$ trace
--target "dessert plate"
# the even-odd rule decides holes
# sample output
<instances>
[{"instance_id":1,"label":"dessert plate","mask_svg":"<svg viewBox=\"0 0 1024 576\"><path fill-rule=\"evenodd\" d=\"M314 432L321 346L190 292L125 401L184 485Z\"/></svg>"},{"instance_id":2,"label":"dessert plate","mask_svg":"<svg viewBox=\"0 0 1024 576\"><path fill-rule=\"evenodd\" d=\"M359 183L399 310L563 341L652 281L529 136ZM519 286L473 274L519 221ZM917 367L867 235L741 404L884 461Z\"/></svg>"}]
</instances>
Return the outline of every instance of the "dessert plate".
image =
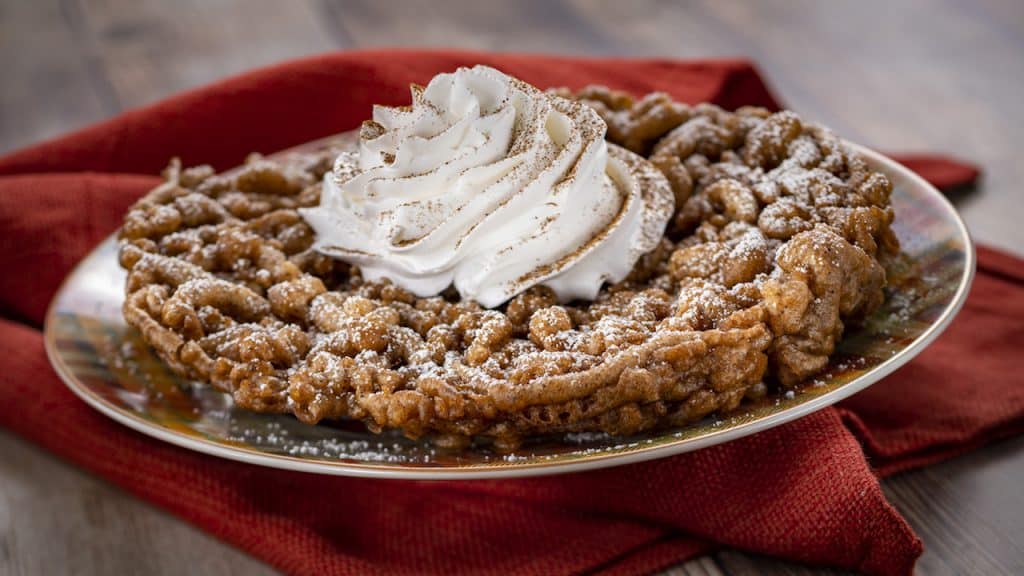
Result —
<instances>
[{"instance_id":1,"label":"dessert plate","mask_svg":"<svg viewBox=\"0 0 1024 576\"><path fill-rule=\"evenodd\" d=\"M353 423L309 426L288 415L262 415L235 409L230 396L210 387L176 376L150 351L137 332L127 326L121 315L125 274L117 262L115 238L107 238L68 276L51 305L46 321L45 342L52 365L72 391L97 410L135 430L179 446L238 461L290 470L352 476L421 479L508 477L571 472L644 461L708 447L774 427L830 405L873 384L910 360L938 336L963 305L975 270L975 254L967 230L951 204L922 178L876 152L854 145L873 168L887 174L894 182L892 202L897 216L893 227L903 249L891 268L886 303L858 330L847 333L826 371L785 396L771 395L755 403L746 403L725 417L712 417L686 427L628 437L580 434L534 439L511 454L496 453L481 445L451 452L392 433L376 435ZM287 154L325 146L344 146L354 140L351 132L280 153Z\"/></svg>"}]
</instances>

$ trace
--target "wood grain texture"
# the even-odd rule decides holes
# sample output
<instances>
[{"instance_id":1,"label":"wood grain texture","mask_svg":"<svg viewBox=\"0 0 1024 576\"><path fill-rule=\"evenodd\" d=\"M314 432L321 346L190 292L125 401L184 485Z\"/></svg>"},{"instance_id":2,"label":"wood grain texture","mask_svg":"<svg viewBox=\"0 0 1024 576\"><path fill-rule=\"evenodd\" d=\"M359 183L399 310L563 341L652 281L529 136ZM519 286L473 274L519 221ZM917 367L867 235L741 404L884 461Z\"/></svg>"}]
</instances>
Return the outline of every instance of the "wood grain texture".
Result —
<instances>
[{"instance_id":1,"label":"wood grain texture","mask_svg":"<svg viewBox=\"0 0 1024 576\"><path fill-rule=\"evenodd\" d=\"M50 137L118 112L120 107L97 65L80 47L84 41L77 20L56 0L40 0L36 2L0 2L0 72L3 78L0 90L0 150L8 150L42 138Z\"/></svg>"},{"instance_id":2,"label":"wood grain texture","mask_svg":"<svg viewBox=\"0 0 1024 576\"><path fill-rule=\"evenodd\" d=\"M307 0L193 0L171 3L148 0L0 0L0 151L16 148L245 69L297 56L346 47L405 46L451 46L477 49L599 55L692 57L745 56L756 60L783 100L806 117L824 122L842 135L885 151L914 150L955 154L983 165L986 175L982 188L957 200L975 238L1019 252L1024 244L1024 227L1016 223L1024 211L1024 164L1017 159L1024 144L1024 116L1017 111L1024 89L1024 3L1014 0L935 0L814 2L809 0L642 2L576 0L505 2L443 0L406 2ZM270 574L274 571L248 556L5 433L0 433L0 574L74 573L225 574ZM1024 472L1024 438L999 443L942 464L886 479L885 492L923 538L927 549L917 568L922 575L1024 573L1024 493L1018 487ZM667 570L671 575L770 574L803 575L821 571L734 551L723 551Z\"/></svg>"},{"instance_id":3,"label":"wood grain texture","mask_svg":"<svg viewBox=\"0 0 1024 576\"><path fill-rule=\"evenodd\" d=\"M275 574L273 570L259 561L124 493L117 488L66 464L5 432L0 433L0 575L30 575L207 574L259 576Z\"/></svg>"},{"instance_id":4,"label":"wood grain texture","mask_svg":"<svg viewBox=\"0 0 1024 576\"><path fill-rule=\"evenodd\" d=\"M103 60L105 74L123 107L134 107L154 101L171 93L205 84L248 69L299 56L345 47L346 43L335 40L330 27L312 3L294 2L286 5L275 0L248 0L240 2L192 0L169 2L154 0L98 0L93 2L65 1L80 20L93 51Z\"/></svg>"}]
</instances>

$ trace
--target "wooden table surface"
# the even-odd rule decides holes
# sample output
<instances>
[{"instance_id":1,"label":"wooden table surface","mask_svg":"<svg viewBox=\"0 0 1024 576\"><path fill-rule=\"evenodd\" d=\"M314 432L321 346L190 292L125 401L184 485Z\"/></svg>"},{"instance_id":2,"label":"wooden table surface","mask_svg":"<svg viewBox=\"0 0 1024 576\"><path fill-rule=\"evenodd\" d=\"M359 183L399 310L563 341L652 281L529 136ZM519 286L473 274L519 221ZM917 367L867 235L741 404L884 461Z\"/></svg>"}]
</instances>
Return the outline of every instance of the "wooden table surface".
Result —
<instances>
[{"instance_id":1,"label":"wooden table surface","mask_svg":"<svg viewBox=\"0 0 1024 576\"><path fill-rule=\"evenodd\" d=\"M249 0L130 1L0 0L0 152L23 146L235 72L305 54L357 47L412 45L601 55L694 57L747 56L755 59L786 103L806 117L824 122L844 136L882 150L946 152L980 163L986 171L982 187L956 201L976 240L1021 252L1024 241L1021 151L1024 147L1024 2L1014 0L697 2L549 1L508 2L456 1L410 3ZM0 432L0 574L272 574L271 568L5 432ZM1024 437L998 443L945 463L885 479L884 490L925 541L926 550L917 567L920 574L1023 574L1024 570ZM807 574L811 569L733 551L723 551L668 570L669 574Z\"/></svg>"}]
</instances>

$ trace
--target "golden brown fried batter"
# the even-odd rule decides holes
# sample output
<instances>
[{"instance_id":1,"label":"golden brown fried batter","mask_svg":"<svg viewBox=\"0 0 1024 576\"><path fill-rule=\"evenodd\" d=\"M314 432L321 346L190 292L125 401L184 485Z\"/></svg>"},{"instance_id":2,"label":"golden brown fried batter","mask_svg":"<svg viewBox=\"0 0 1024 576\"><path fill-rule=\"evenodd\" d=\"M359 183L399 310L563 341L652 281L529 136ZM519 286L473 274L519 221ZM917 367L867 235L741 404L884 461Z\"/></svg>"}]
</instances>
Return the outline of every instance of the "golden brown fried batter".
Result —
<instances>
[{"instance_id":1,"label":"golden brown fried batter","mask_svg":"<svg viewBox=\"0 0 1024 576\"><path fill-rule=\"evenodd\" d=\"M122 265L129 271L124 316L175 371L231 392L239 406L256 411L292 413L305 422L342 418L361 419L370 429L399 428L412 437L431 434L440 442L456 444L472 437L489 437L506 449L528 435L588 431L623 435L691 422L765 393L765 379L791 386L823 369L848 323L860 321L882 302L885 273L878 259L896 250L887 178L871 170L826 129L803 123L794 113L749 109L727 112L709 104L689 108L657 93L639 101L602 88L588 88L575 96L596 107L609 124L608 140L644 152L671 180L677 199L676 215L660 246L640 260L627 280L604 288L595 301L558 305L550 289L534 287L493 311L450 294L424 299L386 282L363 281L358 269L312 252L313 233L295 209L318 203L320 181L336 149L275 162L253 157L241 171L218 176L206 167L183 170L173 162L163 184L133 206L120 233Z\"/></svg>"},{"instance_id":2,"label":"golden brown fried batter","mask_svg":"<svg viewBox=\"0 0 1024 576\"><path fill-rule=\"evenodd\" d=\"M647 156L655 142L671 130L690 118L692 112L689 106L672 100L670 96L662 92L652 92L636 102L630 94L620 91L613 91L601 86L588 86L575 94L564 88L550 90L554 94L567 98L580 100L595 109L608 126L607 139L643 156Z\"/></svg>"}]
</instances>

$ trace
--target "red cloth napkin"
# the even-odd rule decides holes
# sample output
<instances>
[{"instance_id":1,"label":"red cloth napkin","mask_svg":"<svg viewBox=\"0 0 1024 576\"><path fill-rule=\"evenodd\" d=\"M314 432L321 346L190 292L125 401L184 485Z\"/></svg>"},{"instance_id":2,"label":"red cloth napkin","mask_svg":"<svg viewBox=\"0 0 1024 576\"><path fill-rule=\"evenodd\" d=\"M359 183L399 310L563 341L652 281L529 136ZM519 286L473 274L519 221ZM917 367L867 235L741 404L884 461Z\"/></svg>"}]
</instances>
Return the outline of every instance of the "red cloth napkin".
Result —
<instances>
[{"instance_id":1,"label":"red cloth napkin","mask_svg":"<svg viewBox=\"0 0 1024 576\"><path fill-rule=\"evenodd\" d=\"M209 162L222 169L239 163L249 151L268 152L358 126L374 102L397 104L407 100L407 84L462 65L486 63L541 86L601 83L640 94L661 89L686 102L711 101L729 107L750 104L778 107L752 65L741 61L608 60L453 52L375 51L326 55L263 69L160 102L76 133L0 158L0 351L7 361L0 375L0 424L287 572L299 574L350 573L646 573L723 545L808 563L857 569L874 574L908 575L922 550L921 542L883 496L876 475L929 463L1021 429L1024 399L1012 355L1024 338L1024 264L1011 256L981 248L978 277L963 312L943 336L911 364L847 402L761 434L713 448L648 463L564 476L502 481L419 482L352 479L283 472L208 457L144 437L94 412L65 389L46 361L39 329L46 305L69 268L118 225L126 206L158 181L154 176L172 155L181 155L186 164ZM977 170L948 160L919 158L907 163L945 187L971 182Z\"/></svg>"}]
</instances>

